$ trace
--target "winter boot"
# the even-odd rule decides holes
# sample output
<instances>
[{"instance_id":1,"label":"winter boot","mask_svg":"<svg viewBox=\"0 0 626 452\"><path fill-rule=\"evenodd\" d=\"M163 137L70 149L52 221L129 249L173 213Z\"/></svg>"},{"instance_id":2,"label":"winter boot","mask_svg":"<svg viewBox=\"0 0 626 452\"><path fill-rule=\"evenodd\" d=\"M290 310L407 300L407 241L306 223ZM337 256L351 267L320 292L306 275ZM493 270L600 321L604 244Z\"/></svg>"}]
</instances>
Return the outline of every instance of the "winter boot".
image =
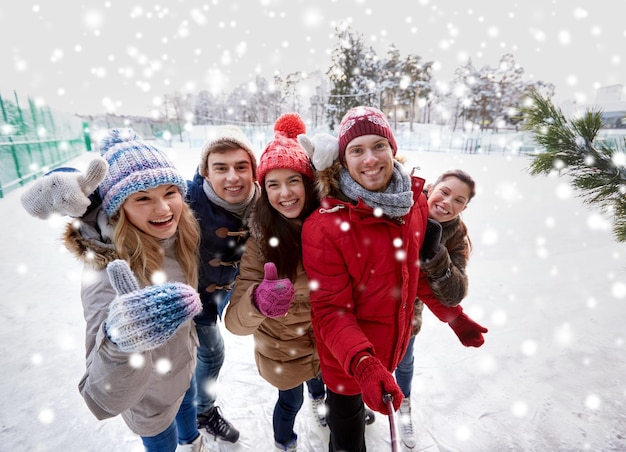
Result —
<instances>
[{"instance_id":1,"label":"winter boot","mask_svg":"<svg viewBox=\"0 0 626 452\"><path fill-rule=\"evenodd\" d=\"M413 449L416 445L416 438L414 426L412 418L411 407L411 402L409 397L405 397L402 401L398 412L400 436L403 444L409 449Z\"/></svg>"},{"instance_id":2,"label":"winter boot","mask_svg":"<svg viewBox=\"0 0 626 452\"><path fill-rule=\"evenodd\" d=\"M192 443L183 445L179 445L176 450L178 452L209 452L209 450L204 444L202 435L199 435Z\"/></svg>"},{"instance_id":3,"label":"winter boot","mask_svg":"<svg viewBox=\"0 0 626 452\"><path fill-rule=\"evenodd\" d=\"M375 413L371 410L369 408L365 407L365 414L364 412L365 423L366 425L370 425L375 422Z\"/></svg>"},{"instance_id":4,"label":"winter boot","mask_svg":"<svg viewBox=\"0 0 626 452\"><path fill-rule=\"evenodd\" d=\"M204 413L198 414L197 418L198 428L202 430L203 429L211 436L215 439L226 441L233 443L238 442L240 432L228 421L224 419L218 406L215 406Z\"/></svg>"},{"instance_id":5,"label":"winter boot","mask_svg":"<svg viewBox=\"0 0 626 452\"><path fill-rule=\"evenodd\" d=\"M297 450L297 434L294 433L294 434L291 440L286 445L275 441L275 446L277 451L296 452Z\"/></svg>"},{"instance_id":6,"label":"winter boot","mask_svg":"<svg viewBox=\"0 0 626 452\"><path fill-rule=\"evenodd\" d=\"M315 418L317 425L323 428L327 426L326 417L326 413L325 398L326 397L322 396L317 398L311 398L311 406L314 418Z\"/></svg>"}]
</instances>

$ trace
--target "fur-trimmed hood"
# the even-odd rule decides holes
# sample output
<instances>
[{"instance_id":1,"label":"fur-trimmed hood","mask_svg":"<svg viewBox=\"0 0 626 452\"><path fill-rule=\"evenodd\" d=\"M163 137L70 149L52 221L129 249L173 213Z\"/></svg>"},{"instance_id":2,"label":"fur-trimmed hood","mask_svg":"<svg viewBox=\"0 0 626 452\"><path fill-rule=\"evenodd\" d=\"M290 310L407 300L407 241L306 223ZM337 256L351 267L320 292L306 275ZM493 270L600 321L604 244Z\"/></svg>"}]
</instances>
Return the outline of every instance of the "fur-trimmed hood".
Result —
<instances>
[{"instance_id":1,"label":"fur-trimmed hood","mask_svg":"<svg viewBox=\"0 0 626 452\"><path fill-rule=\"evenodd\" d=\"M316 185L321 200L327 197L332 197L347 200L341 191L339 185L339 177L342 166L342 164L337 161L327 168L316 173L317 180Z\"/></svg>"},{"instance_id":2,"label":"fur-trimmed hood","mask_svg":"<svg viewBox=\"0 0 626 452\"><path fill-rule=\"evenodd\" d=\"M250 236L254 239L256 243L261 243L264 239L264 235L261 230L256 220L256 213L253 209L250 213L248 219L249 232ZM257 256L261 262L265 262L266 259L260 247L258 249Z\"/></svg>"},{"instance_id":3,"label":"fur-trimmed hood","mask_svg":"<svg viewBox=\"0 0 626 452\"><path fill-rule=\"evenodd\" d=\"M113 227L109 222L101 209L97 209L93 216L79 220L75 220L67 224L63 236L63 240L66 247L77 259L83 263L87 263L96 269L101 270L105 269L110 262L120 258L111 240Z\"/></svg>"}]
</instances>

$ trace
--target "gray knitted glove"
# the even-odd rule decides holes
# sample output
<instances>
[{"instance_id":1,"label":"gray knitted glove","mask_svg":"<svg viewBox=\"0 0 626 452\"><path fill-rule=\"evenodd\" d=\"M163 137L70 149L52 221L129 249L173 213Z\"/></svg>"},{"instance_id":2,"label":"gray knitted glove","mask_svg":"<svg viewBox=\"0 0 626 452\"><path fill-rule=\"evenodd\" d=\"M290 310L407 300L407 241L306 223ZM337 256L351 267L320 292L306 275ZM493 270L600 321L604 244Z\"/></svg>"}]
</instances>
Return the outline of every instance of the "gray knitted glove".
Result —
<instances>
[{"instance_id":1,"label":"gray knitted glove","mask_svg":"<svg viewBox=\"0 0 626 452\"><path fill-rule=\"evenodd\" d=\"M141 289L126 261L122 260L116 260L107 265L107 272L110 280L118 295L111 303L105 325L106 334L123 352L138 353L152 350L166 343L183 323L191 319L201 312L202 306L198 293L189 285L177 282L151 286Z\"/></svg>"},{"instance_id":2,"label":"gray knitted glove","mask_svg":"<svg viewBox=\"0 0 626 452\"><path fill-rule=\"evenodd\" d=\"M46 219L52 214L66 215L73 217L79 217L83 215L91 203L89 197L96 189L106 174L108 167L107 163L102 157L92 160L84 174L76 170L64 171L54 171L35 181L23 194L21 198L22 205L30 215L42 219Z\"/></svg>"}]
</instances>

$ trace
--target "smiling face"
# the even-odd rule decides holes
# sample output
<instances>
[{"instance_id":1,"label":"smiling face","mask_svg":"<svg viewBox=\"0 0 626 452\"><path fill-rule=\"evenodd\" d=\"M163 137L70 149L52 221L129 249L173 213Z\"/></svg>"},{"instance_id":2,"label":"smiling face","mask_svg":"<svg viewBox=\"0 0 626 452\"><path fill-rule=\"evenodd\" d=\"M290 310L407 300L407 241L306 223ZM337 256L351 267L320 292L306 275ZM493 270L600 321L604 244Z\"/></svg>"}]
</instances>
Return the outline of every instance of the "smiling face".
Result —
<instances>
[{"instance_id":1,"label":"smiling face","mask_svg":"<svg viewBox=\"0 0 626 452\"><path fill-rule=\"evenodd\" d=\"M449 221L455 218L466 208L471 196L471 190L469 186L456 177L450 176L429 189L428 194L429 217L440 222L444 222Z\"/></svg>"},{"instance_id":2,"label":"smiling face","mask_svg":"<svg viewBox=\"0 0 626 452\"><path fill-rule=\"evenodd\" d=\"M166 239L171 237L176 233L181 215L183 203L183 198L177 186L173 185L162 185L153 188L136 192L126 199L122 206L128 220L136 227L145 233L159 239Z\"/></svg>"},{"instance_id":3,"label":"smiling face","mask_svg":"<svg viewBox=\"0 0 626 452\"><path fill-rule=\"evenodd\" d=\"M251 158L248 152L242 149L223 151L214 151L209 154L207 163L208 171L208 175L206 178L211 184L216 194L225 201L231 204L237 204L246 200L250 195L253 189L254 179Z\"/></svg>"},{"instance_id":4,"label":"smiling face","mask_svg":"<svg viewBox=\"0 0 626 452\"><path fill-rule=\"evenodd\" d=\"M291 169L273 169L268 172L265 177L264 185L270 205L276 210L284 216L291 219L298 217L302 211L306 200L306 194L303 179L303 175Z\"/></svg>"},{"instance_id":5,"label":"smiling face","mask_svg":"<svg viewBox=\"0 0 626 452\"><path fill-rule=\"evenodd\" d=\"M393 159L393 150L387 139L378 135L364 135L356 138L349 142L346 148L345 155L345 165L351 177L360 185L370 191L384 191L387 187L392 177L394 168Z\"/></svg>"}]
</instances>

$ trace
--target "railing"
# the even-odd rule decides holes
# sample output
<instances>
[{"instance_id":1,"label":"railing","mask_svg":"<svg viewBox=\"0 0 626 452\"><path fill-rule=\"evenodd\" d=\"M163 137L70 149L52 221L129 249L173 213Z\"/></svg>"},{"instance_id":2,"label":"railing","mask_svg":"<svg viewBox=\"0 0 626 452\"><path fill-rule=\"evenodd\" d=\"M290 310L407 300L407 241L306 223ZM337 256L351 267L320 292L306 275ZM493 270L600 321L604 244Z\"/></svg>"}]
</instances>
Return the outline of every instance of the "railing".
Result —
<instances>
[{"instance_id":1,"label":"railing","mask_svg":"<svg viewBox=\"0 0 626 452\"><path fill-rule=\"evenodd\" d=\"M37 106L32 100L28 99L28 108L22 108L15 92L15 102L5 100L0 95L0 199L8 192L20 186L54 168L62 165L91 147L87 125L76 117L52 111L49 107Z\"/></svg>"}]
</instances>

